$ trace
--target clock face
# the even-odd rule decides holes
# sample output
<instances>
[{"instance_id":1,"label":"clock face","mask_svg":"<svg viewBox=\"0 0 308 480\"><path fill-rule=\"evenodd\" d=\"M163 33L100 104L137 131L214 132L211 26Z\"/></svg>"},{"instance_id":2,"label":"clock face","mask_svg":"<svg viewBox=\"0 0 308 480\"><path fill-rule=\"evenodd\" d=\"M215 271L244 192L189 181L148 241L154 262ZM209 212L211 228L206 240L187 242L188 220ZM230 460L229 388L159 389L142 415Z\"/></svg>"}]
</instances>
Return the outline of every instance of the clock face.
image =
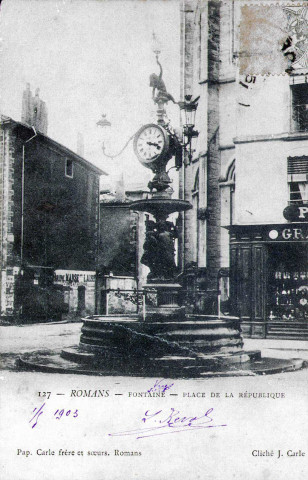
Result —
<instances>
[{"instance_id":1,"label":"clock face","mask_svg":"<svg viewBox=\"0 0 308 480\"><path fill-rule=\"evenodd\" d=\"M160 126L154 124L150 124L141 128L137 134L135 138L134 145L135 152L140 162L145 165L150 164L165 153L166 151L168 141L168 137L166 133Z\"/></svg>"}]
</instances>

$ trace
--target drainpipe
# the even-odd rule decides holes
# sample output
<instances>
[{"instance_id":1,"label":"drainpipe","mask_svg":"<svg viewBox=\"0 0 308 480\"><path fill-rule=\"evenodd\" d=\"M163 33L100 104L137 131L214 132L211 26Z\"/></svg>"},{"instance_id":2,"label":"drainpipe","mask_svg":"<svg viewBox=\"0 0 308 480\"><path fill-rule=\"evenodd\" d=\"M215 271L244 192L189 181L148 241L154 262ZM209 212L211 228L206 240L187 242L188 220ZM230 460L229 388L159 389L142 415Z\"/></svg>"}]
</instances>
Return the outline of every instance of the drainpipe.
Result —
<instances>
[{"instance_id":1,"label":"drainpipe","mask_svg":"<svg viewBox=\"0 0 308 480\"><path fill-rule=\"evenodd\" d=\"M181 67L182 71L181 86L181 95L184 99L186 88L185 58L186 50L186 4L185 0L182 0L181 5L182 16L181 20L182 24L181 55L181 60L182 64ZM184 243L185 235L185 212L179 212L179 217L181 217L182 223L181 227L179 231L178 247L178 261L180 269L180 275L183 274L185 265L185 247ZM182 167L179 172L179 197L181 200L185 200L185 153L186 152L182 151ZM181 123L181 129L182 127L182 121Z\"/></svg>"},{"instance_id":2,"label":"drainpipe","mask_svg":"<svg viewBox=\"0 0 308 480\"><path fill-rule=\"evenodd\" d=\"M139 296L139 283L140 285L139 278L139 255L140 251L139 247L140 229L140 216L139 212L135 211L132 213L137 214L136 225L135 249L135 274L136 282L137 302L137 313L139 313L139 300L138 302Z\"/></svg>"},{"instance_id":3,"label":"drainpipe","mask_svg":"<svg viewBox=\"0 0 308 480\"><path fill-rule=\"evenodd\" d=\"M2 200L2 205L4 208L4 192L5 178L4 174L5 156L5 132L3 127L2 132L2 147L3 161L2 170L3 168L2 179L2 197L1 202ZM1 224L2 236L3 234L3 208L2 210L1 220ZM3 261L3 247L1 250L1 269L2 271Z\"/></svg>"},{"instance_id":4,"label":"drainpipe","mask_svg":"<svg viewBox=\"0 0 308 480\"><path fill-rule=\"evenodd\" d=\"M23 267L23 263L24 241L24 198L25 176L25 144L30 142L32 140L38 135L34 126L32 126L33 132L34 130L34 135L29 139L24 142L22 148L22 167L21 198L21 237L20 256L20 260L21 270Z\"/></svg>"},{"instance_id":5,"label":"drainpipe","mask_svg":"<svg viewBox=\"0 0 308 480\"><path fill-rule=\"evenodd\" d=\"M98 315L99 304L100 298L100 287L99 268L99 264L98 266L99 261L100 245L101 240L100 215L101 206L100 199L100 180L99 178L98 187L98 220L97 239L97 243L95 251L95 304L94 309L95 315Z\"/></svg>"},{"instance_id":6,"label":"drainpipe","mask_svg":"<svg viewBox=\"0 0 308 480\"><path fill-rule=\"evenodd\" d=\"M3 240L3 230L4 208L4 203L5 181L4 169L5 165L5 130L6 129L2 128L2 156L3 154L2 161L2 196L1 200L2 204L1 215L1 223L0 227L1 231L2 246L1 251L0 280L0 311L2 311L3 302L4 302L5 295L1 295L4 293L3 290L5 282L4 281L4 263Z\"/></svg>"}]
</instances>

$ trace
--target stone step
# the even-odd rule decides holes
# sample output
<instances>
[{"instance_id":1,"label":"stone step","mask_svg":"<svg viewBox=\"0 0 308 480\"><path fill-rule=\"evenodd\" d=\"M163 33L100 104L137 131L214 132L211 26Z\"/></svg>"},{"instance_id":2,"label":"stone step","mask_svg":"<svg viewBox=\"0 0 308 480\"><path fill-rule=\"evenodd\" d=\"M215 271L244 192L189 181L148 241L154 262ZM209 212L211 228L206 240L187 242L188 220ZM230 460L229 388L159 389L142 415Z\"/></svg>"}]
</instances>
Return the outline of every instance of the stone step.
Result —
<instances>
[{"instance_id":1,"label":"stone step","mask_svg":"<svg viewBox=\"0 0 308 480\"><path fill-rule=\"evenodd\" d=\"M270 333L265 337L268 339L274 339L293 340L308 340L308 336L302 337L304 336L297 335L299 336L295 335L279 334L274 334Z\"/></svg>"},{"instance_id":2,"label":"stone step","mask_svg":"<svg viewBox=\"0 0 308 480\"><path fill-rule=\"evenodd\" d=\"M32 352L21 356L18 360L18 368L24 370L57 373L70 373L86 375L97 375L101 377L103 375L117 375L147 377L166 378L191 378L248 376L270 374L297 370L305 366L304 361L299 359L292 359L288 360L271 358L264 358L259 360L236 363L228 362L221 362L219 358L215 360L210 360L206 363L201 364L197 364L196 359L188 356L184 357L169 356L166 360L158 361L152 358L150 362L128 363L120 357L106 360L102 357L96 358L95 364L89 363L83 363L78 361L78 351L74 352L70 361L61 355L53 351L48 352ZM85 358L82 351L82 358ZM250 356L250 352L246 353Z\"/></svg>"},{"instance_id":3,"label":"stone step","mask_svg":"<svg viewBox=\"0 0 308 480\"><path fill-rule=\"evenodd\" d=\"M299 335L308 336L308 331L299 330L285 329L278 329L280 328L275 329L269 328L268 331L270 333L284 334L295 335Z\"/></svg>"}]
</instances>

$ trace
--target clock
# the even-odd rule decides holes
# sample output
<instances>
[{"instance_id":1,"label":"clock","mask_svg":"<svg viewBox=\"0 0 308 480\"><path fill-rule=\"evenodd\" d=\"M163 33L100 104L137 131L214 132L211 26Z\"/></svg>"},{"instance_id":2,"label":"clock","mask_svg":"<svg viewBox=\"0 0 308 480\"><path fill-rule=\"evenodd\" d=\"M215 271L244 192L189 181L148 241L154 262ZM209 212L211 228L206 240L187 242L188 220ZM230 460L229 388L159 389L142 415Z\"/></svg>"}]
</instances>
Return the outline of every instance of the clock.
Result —
<instances>
[{"instance_id":1,"label":"clock","mask_svg":"<svg viewBox=\"0 0 308 480\"><path fill-rule=\"evenodd\" d=\"M147 124L140 128L140 129L136 134L134 140L134 150L138 159L142 164L148 168L153 168L153 163L157 163L157 160L161 160L162 158L166 156L169 150L169 136L166 130L160 126L155 124Z\"/></svg>"}]
</instances>

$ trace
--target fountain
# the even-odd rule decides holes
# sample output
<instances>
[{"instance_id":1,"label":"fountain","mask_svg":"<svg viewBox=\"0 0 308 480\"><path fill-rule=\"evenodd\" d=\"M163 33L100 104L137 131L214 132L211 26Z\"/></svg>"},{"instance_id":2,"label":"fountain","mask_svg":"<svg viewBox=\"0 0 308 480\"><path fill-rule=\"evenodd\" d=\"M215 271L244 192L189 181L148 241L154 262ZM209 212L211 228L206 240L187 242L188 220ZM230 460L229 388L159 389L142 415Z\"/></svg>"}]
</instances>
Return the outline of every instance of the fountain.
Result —
<instances>
[{"instance_id":1,"label":"fountain","mask_svg":"<svg viewBox=\"0 0 308 480\"><path fill-rule=\"evenodd\" d=\"M150 268L146 283L143 287L143 296L144 300L142 312L135 315L112 315L90 316L83 319L79 346L63 350L60 355L56 354L43 356L24 356L19 362L25 367L48 371L71 371L77 373L169 377L185 377L189 378L216 375L252 375L259 373L293 370L302 366L302 362L272 359L261 359L261 351L244 352L239 318L230 316L190 314L183 303L183 293L176 264L174 243L177 236L177 228L168 217L172 214L193 208L189 202L172 197L173 191L170 186L171 181L165 167L173 156L176 160L176 166L180 168L184 146L166 121L165 104L174 99L167 91L162 78L162 69L157 57L157 62L161 70L160 76L153 74L150 78L150 83L153 88L153 99L157 107L157 123L143 126L136 134L134 140L134 147L137 157L142 164L153 171L155 177L148 183L149 191L148 198L132 202L130 208L136 211L147 213L145 242L141 262ZM196 109L196 100L192 103L188 97L188 109ZM191 129L191 136L195 136L195 132Z\"/></svg>"},{"instance_id":2,"label":"fountain","mask_svg":"<svg viewBox=\"0 0 308 480\"><path fill-rule=\"evenodd\" d=\"M144 374L194 376L206 371L229 368L230 364L237 365L247 361L251 358L260 358L260 352L244 352L238 317L228 317L221 319L215 316L189 315L181 301L183 297L182 287L178 281L179 273L175 262L174 243L177 233L176 226L167 218L173 213L186 211L192 207L190 203L184 200L172 198L173 190L170 186L171 181L166 168L170 159L174 156L179 167L179 158L182 154L183 146L166 119L165 105L173 98L167 91L162 79L162 68L156 56L160 68L160 77L152 73L149 85L153 87L153 99L157 107L157 123L144 125L136 134L134 140L134 150L140 163L153 171L155 177L148 183L149 191L148 198L132 202L130 208L136 211L147 213L145 242L141 262L150 268L146 283L143 288L145 302L141 314L134 316L102 316L85 318L78 351L62 351L64 358L79 360L83 357L98 365L108 365L110 372L117 372L132 374ZM196 101L188 103L196 110L197 106Z\"/></svg>"}]
</instances>

